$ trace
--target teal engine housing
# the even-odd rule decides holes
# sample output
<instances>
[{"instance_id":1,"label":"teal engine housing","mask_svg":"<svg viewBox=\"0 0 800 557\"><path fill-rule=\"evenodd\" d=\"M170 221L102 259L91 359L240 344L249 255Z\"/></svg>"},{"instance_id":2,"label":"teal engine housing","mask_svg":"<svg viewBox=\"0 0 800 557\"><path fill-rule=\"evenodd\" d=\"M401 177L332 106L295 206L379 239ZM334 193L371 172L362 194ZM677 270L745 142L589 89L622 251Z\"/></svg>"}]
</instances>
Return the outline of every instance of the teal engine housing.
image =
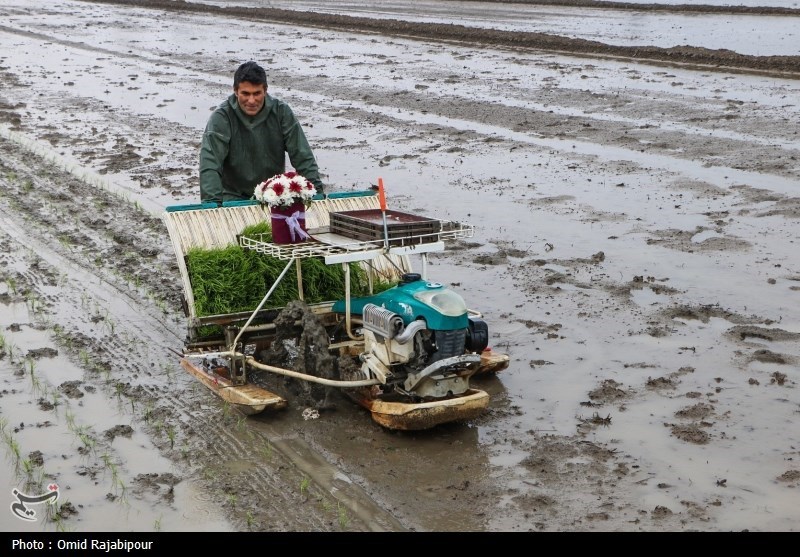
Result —
<instances>
[{"instance_id":1,"label":"teal engine housing","mask_svg":"<svg viewBox=\"0 0 800 557\"><path fill-rule=\"evenodd\" d=\"M424 281L416 274L410 273L403 276L403 280L396 286L374 295L350 299L350 311L354 314L362 315L364 306L371 303L384 308L400 316L406 326L418 319L424 319L429 329L440 331L450 331L467 329L469 325L468 311L464 299L458 294L440 283ZM345 300L334 302L333 311L337 313L346 313Z\"/></svg>"},{"instance_id":2,"label":"teal engine housing","mask_svg":"<svg viewBox=\"0 0 800 557\"><path fill-rule=\"evenodd\" d=\"M477 314L470 314L463 298L456 292L439 283L422 280L420 274L406 273L398 285L374 295L350 299L350 313L365 317L365 305L371 315L374 311L371 304L401 318L404 329L414 324L409 330L414 331L416 361L410 365L418 369L442 359L462 355L466 352L481 352L488 346L488 326ZM346 304L343 299L333 304L333 311L342 314L346 313Z\"/></svg>"}]
</instances>

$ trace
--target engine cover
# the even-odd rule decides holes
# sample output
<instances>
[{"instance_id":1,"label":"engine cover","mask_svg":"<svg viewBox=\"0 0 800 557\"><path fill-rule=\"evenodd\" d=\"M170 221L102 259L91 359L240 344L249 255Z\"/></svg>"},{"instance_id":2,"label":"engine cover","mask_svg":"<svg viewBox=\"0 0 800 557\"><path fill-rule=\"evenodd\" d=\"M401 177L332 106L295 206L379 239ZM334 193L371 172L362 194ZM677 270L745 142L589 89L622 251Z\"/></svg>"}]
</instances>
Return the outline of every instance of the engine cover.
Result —
<instances>
[{"instance_id":1,"label":"engine cover","mask_svg":"<svg viewBox=\"0 0 800 557\"><path fill-rule=\"evenodd\" d=\"M416 320L421 319L425 321L427 328L437 331L446 331L466 329L469 323L467 307L462 297L454 291L439 283L420 280L414 280L410 282L401 282L396 286L374 295L350 299L350 313L363 314L365 305L372 304L385 309L399 316L407 326ZM346 309L344 300L335 301L332 310L337 313L344 313Z\"/></svg>"}]
</instances>

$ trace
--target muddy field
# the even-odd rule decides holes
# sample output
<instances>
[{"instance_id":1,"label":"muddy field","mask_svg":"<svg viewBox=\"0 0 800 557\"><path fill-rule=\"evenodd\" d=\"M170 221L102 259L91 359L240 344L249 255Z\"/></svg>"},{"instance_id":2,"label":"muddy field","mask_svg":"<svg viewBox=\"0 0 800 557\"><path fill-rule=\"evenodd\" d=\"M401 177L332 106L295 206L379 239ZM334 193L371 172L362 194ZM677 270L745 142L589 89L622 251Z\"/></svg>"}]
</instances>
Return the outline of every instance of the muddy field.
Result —
<instances>
[{"instance_id":1,"label":"muddy field","mask_svg":"<svg viewBox=\"0 0 800 557\"><path fill-rule=\"evenodd\" d=\"M759 57L689 47L635 50L541 35L511 37L506 33L265 9L154 0L0 0L0 408L8 510L15 490L35 496L58 484L58 503L35 506L35 521L0 511L0 529L6 532L305 531L798 531L800 479L800 260L797 243L800 214L800 56ZM233 69L249 58L266 66L272 94L288 101L304 125L330 191L364 190L384 178L390 207L475 224L475 236L433 259L428 275L458 291L488 321L491 346L512 356L508 370L474 382L493 397L488 413L474 421L411 434L387 431L347 399L312 420L302 399L278 412L243 418L181 370L177 360L186 334L179 271L161 216L167 206L198 201L197 149L208 112L229 93ZM257 380L280 390L272 377Z\"/></svg>"}]
</instances>

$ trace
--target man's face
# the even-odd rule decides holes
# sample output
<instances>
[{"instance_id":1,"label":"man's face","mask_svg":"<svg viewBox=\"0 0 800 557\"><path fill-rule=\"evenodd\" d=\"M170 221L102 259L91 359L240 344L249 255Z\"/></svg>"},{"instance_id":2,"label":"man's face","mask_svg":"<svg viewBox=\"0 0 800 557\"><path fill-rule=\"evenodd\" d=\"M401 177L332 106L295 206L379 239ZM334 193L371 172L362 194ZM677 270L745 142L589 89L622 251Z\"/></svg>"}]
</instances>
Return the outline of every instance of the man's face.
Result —
<instances>
[{"instance_id":1,"label":"man's face","mask_svg":"<svg viewBox=\"0 0 800 557\"><path fill-rule=\"evenodd\" d=\"M256 115L260 111L264 104L267 87L263 84L257 85L243 80L234 91L237 97L238 104L245 114L252 116Z\"/></svg>"}]
</instances>

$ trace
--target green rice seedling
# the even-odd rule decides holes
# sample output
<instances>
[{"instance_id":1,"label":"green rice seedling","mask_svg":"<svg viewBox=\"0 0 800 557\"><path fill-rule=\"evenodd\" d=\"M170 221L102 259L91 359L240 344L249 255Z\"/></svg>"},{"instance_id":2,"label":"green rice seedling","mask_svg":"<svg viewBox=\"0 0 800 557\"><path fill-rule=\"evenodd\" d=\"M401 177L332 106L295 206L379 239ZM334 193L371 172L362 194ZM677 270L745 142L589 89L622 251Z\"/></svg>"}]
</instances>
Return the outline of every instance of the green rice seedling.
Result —
<instances>
[{"instance_id":1,"label":"green rice seedling","mask_svg":"<svg viewBox=\"0 0 800 557\"><path fill-rule=\"evenodd\" d=\"M303 477L303 478L300 483L300 492L302 496L305 496L307 491L310 484L310 481L308 477Z\"/></svg>"},{"instance_id":2,"label":"green rice seedling","mask_svg":"<svg viewBox=\"0 0 800 557\"><path fill-rule=\"evenodd\" d=\"M152 402L148 402L145 407L143 417L145 423L149 424L152 417L153 411L153 406Z\"/></svg>"},{"instance_id":3,"label":"green rice seedling","mask_svg":"<svg viewBox=\"0 0 800 557\"><path fill-rule=\"evenodd\" d=\"M85 348L81 348L79 352L79 358L81 362L81 364L85 367L90 367L90 357L89 353Z\"/></svg>"},{"instance_id":4,"label":"green rice seedling","mask_svg":"<svg viewBox=\"0 0 800 557\"><path fill-rule=\"evenodd\" d=\"M128 489L127 485L120 479L117 480L116 488L115 488L118 492L118 497L117 501L122 505L128 505L128 496L127 498Z\"/></svg>"},{"instance_id":5,"label":"green rice seedling","mask_svg":"<svg viewBox=\"0 0 800 557\"><path fill-rule=\"evenodd\" d=\"M235 246L222 249L207 250L196 248L187 252L187 264L193 286L195 305L198 315L224 314L251 310L259 304L267 287L272 285L285 267L284 261ZM344 296L344 269L340 266L330 266L317 259L302 260L304 298L310 303L339 299ZM298 298L296 281L283 281L278 285L266 307L277 308L285 306L288 302ZM350 265L351 279L351 292L356 296L368 293L368 277L360 265L355 263ZM268 222L244 228L242 235L267 240L271 240L271 231Z\"/></svg>"},{"instance_id":6,"label":"green rice seedling","mask_svg":"<svg viewBox=\"0 0 800 557\"><path fill-rule=\"evenodd\" d=\"M236 508L236 504L238 500L237 494L233 493L228 493L226 496L227 501L233 510L234 509Z\"/></svg>"},{"instance_id":7,"label":"green rice seedling","mask_svg":"<svg viewBox=\"0 0 800 557\"><path fill-rule=\"evenodd\" d=\"M136 344L136 339L132 338L132 337L129 332L125 331L124 331L121 336L122 341L123 340L124 344ZM145 349L149 352L149 346L145 344Z\"/></svg>"},{"instance_id":8,"label":"green rice seedling","mask_svg":"<svg viewBox=\"0 0 800 557\"><path fill-rule=\"evenodd\" d=\"M25 489L29 490L32 488L36 487L36 482L34 479L34 474L36 467L30 459L22 459L20 464L21 470L25 477L24 481Z\"/></svg>"},{"instance_id":9,"label":"green rice seedling","mask_svg":"<svg viewBox=\"0 0 800 557\"><path fill-rule=\"evenodd\" d=\"M245 430L246 425L247 421L247 416L245 415L240 415L235 419L237 420L236 427L237 431L241 432Z\"/></svg>"},{"instance_id":10,"label":"green rice seedling","mask_svg":"<svg viewBox=\"0 0 800 557\"><path fill-rule=\"evenodd\" d=\"M154 520L154 529L156 532L160 532L162 528L162 517L160 517Z\"/></svg>"},{"instance_id":11,"label":"green rice seedling","mask_svg":"<svg viewBox=\"0 0 800 557\"><path fill-rule=\"evenodd\" d=\"M170 442L170 449L174 449L175 440L176 436L176 431L174 427L175 426L170 425L166 430L167 436Z\"/></svg>"},{"instance_id":12,"label":"green rice seedling","mask_svg":"<svg viewBox=\"0 0 800 557\"><path fill-rule=\"evenodd\" d=\"M88 432L88 426L84 425L76 425L73 429L73 433L78 437L82 434L84 434Z\"/></svg>"},{"instance_id":13,"label":"green rice seedling","mask_svg":"<svg viewBox=\"0 0 800 557\"><path fill-rule=\"evenodd\" d=\"M56 530L59 532L65 532L67 529L62 512L62 507L69 504L69 501L64 500L61 504L57 502L51 505L47 505L46 514L47 518L56 524Z\"/></svg>"},{"instance_id":14,"label":"green rice seedling","mask_svg":"<svg viewBox=\"0 0 800 557\"><path fill-rule=\"evenodd\" d=\"M332 508L332 503L327 499L323 499L321 502L321 506L322 508L326 513L331 512Z\"/></svg>"},{"instance_id":15,"label":"green rice seedling","mask_svg":"<svg viewBox=\"0 0 800 557\"><path fill-rule=\"evenodd\" d=\"M341 504L341 502L337 502L337 509L338 521L340 528L344 529L348 527L349 522L349 518L348 516L346 507Z\"/></svg>"},{"instance_id":16,"label":"green rice seedling","mask_svg":"<svg viewBox=\"0 0 800 557\"><path fill-rule=\"evenodd\" d=\"M65 414L65 419L68 430L74 433L76 428L75 416L73 412L68 409Z\"/></svg>"},{"instance_id":17,"label":"green rice seedling","mask_svg":"<svg viewBox=\"0 0 800 557\"><path fill-rule=\"evenodd\" d=\"M36 367L34 359L30 357L26 357L24 361L23 367L23 371L30 375L32 389L34 393L40 393L43 388L42 384L39 378L36 374Z\"/></svg>"},{"instance_id":18,"label":"green rice seedling","mask_svg":"<svg viewBox=\"0 0 800 557\"><path fill-rule=\"evenodd\" d=\"M246 513L246 521L247 527L250 531L252 529L255 521L254 515L253 515L252 511L248 510Z\"/></svg>"},{"instance_id":19,"label":"green rice seedling","mask_svg":"<svg viewBox=\"0 0 800 557\"><path fill-rule=\"evenodd\" d=\"M185 441L180 450L183 458L188 462L190 461L190 455L191 455L189 446Z\"/></svg>"},{"instance_id":20,"label":"green rice seedling","mask_svg":"<svg viewBox=\"0 0 800 557\"><path fill-rule=\"evenodd\" d=\"M162 420L157 420L153 425L156 435L160 435L164 427L164 424Z\"/></svg>"},{"instance_id":21,"label":"green rice seedling","mask_svg":"<svg viewBox=\"0 0 800 557\"><path fill-rule=\"evenodd\" d=\"M57 238L60 244L66 249L73 252L73 244L72 240L68 235L64 234L59 234Z\"/></svg>"},{"instance_id":22,"label":"green rice seedling","mask_svg":"<svg viewBox=\"0 0 800 557\"><path fill-rule=\"evenodd\" d=\"M167 377L168 383L172 384L174 374L172 365L166 362L162 362L160 365L161 373Z\"/></svg>"},{"instance_id":23,"label":"green rice seedling","mask_svg":"<svg viewBox=\"0 0 800 557\"><path fill-rule=\"evenodd\" d=\"M71 336L65 331L65 332L61 340L62 340L63 345L69 350L71 350L73 345L73 340Z\"/></svg>"},{"instance_id":24,"label":"green rice seedling","mask_svg":"<svg viewBox=\"0 0 800 557\"><path fill-rule=\"evenodd\" d=\"M110 461L107 468L111 474L111 491L118 494L118 486L122 483L119 475L119 471L117 465Z\"/></svg>"},{"instance_id":25,"label":"green rice seedling","mask_svg":"<svg viewBox=\"0 0 800 557\"><path fill-rule=\"evenodd\" d=\"M115 394L118 400L118 402L121 402L121 398L123 393L125 389L125 384L118 382L115 385Z\"/></svg>"},{"instance_id":26,"label":"green rice seedling","mask_svg":"<svg viewBox=\"0 0 800 557\"><path fill-rule=\"evenodd\" d=\"M52 405L53 403L54 410L58 408L58 407L61 403L61 397L60 393L56 390L52 390L50 394Z\"/></svg>"},{"instance_id":27,"label":"green rice seedling","mask_svg":"<svg viewBox=\"0 0 800 557\"><path fill-rule=\"evenodd\" d=\"M259 304L266 290L264 281L265 269L257 253L244 250L238 246L231 246L222 249L208 250L196 248L189 250L187 258L195 299L195 306L198 316L250 311ZM283 281L283 285L293 281ZM280 288L272 296L278 295Z\"/></svg>"},{"instance_id":28,"label":"green rice seedling","mask_svg":"<svg viewBox=\"0 0 800 557\"><path fill-rule=\"evenodd\" d=\"M88 451L93 452L96 446L96 440L85 430L78 433L78 437L84 447Z\"/></svg>"},{"instance_id":29,"label":"green rice seedling","mask_svg":"<svg viewBox=\"0 0 800 557\"><path fill-rule=\"evenodd\" d=\"M36 293L31 291L27 294L26 299L32 313L37 315L41 310L41 305L42 307L41 301L39 297Z\"/></svg>"},{"instance_id":30,"label":"green rice seedling","mask_svg":"<svg viewBox=\"0 0 800 557\"><path fill-rule=\"evenodd\" d=\"M118 502L122 504L127 504L127 486L121 476L120 471L118 466L111 461L108 467L111 473L111 477L112 491L118 494Z\"/></svg>"},{"instance_id":31,"label":"green rice seedling","mask_svg":"<svg viewBox=\"0 0 800 557\"><path fill-rule=\"evenodd\" d=\"M19 469L21 454L20 446L17 440L13 437L9 437L7 444L8 444L10 452L11 457L16 471Z\"/></svg>"},{"instance_id":32,"label":"green rice seedling","mask_svg":"<svg viewBox=\"0 0 800 557\"><path fill-rule=\"evenodd\" d=\"M31 382L32 392L36 394L40 394L43 389L43 386L39 378L35 375L31 375Z\"/></svg>"},{"instance_id":33,"label":"green rice seedling","mask_svg":"<svg viewBox=\"0 0 800 557\"><path fill-rule=\"evenodd\" d=\"M32 477L34 469L34 463L29 459L21 459L21 468L23 473L28 477Z\"/></svg>"},{"instance_id":34,"label":"green rice seedling","mask_svg":"<svg viewBox=\"0 0 800 557\"><path fill-rule=\"evenodd\" d=\"M6 283L8 288L8 291L12 294L16 295L17 293L17 284L16 280L12 277L10 277L6 279Z\"/></svg>"},{"instance_id":35,"label":"green rice seedling","mask_svg":"<svg viewBox=\"0 0 800 557\"><path fill-rule=\"evenodd\" d=\"M272 458L273 450L271 443L267 442L262 445L262 446L260 451L265 460L269 460Z\"/></svg>"},{"instance_id":36,"label":"green rice seedling","mask_svg":"<svg viewBox=\"0 0 800 557\"><path fill-rule=\"evenodd\" d=\"M120 478L118 466L109 459L107 462L107 469L111 472L112 486L116 486Z\"/></svg>"},{"instance_id":37,"label":"green rice seedling","mask_svg":"<svg viewBox=\"0 0 800 557\"><path fill-rule=\"evenodd\" d=\"M113 465L113 460L112 462L111 456L108 452L104 452L101 456L101 460L102 460L106 468L110 469Z\"/></svg>"},{"instance_id":38,"label":"green rice seedling","mask_svg":"<svg viewBox=\"0 0 800 557\"><path fill-rule=\"evenodd\" d=\"M50 503L52 504L48 504L44 510L45 518L51 521L55 521L55 516L58 512L60 508L58 501L54 501ZM63 498L61 503L64 503Z\"/></svg>"},{"instance_id":39,"label":"green rice seedling","mask_svg":"<svg viewBox=\"0 0 800 557\"><path fill-rule=\"evenodd\" d=\"M216 478L217 474L216 473L213 469L209 468L205 468L202 473L204 478L208 481L212 481Z\"/></svg>"},{"instance_id":40,"label":"green rice seedling","mask_svg":"<svg viewBox=\"0 0 800 557\"><path fill-rule=\"evenodd\" d=\"M32 475L30 479L29 484L25 487L31 491L43 491L42 485L44 485L45 475L44 470L40 467L36 466Z\"/></svg>"}]
</instances>

